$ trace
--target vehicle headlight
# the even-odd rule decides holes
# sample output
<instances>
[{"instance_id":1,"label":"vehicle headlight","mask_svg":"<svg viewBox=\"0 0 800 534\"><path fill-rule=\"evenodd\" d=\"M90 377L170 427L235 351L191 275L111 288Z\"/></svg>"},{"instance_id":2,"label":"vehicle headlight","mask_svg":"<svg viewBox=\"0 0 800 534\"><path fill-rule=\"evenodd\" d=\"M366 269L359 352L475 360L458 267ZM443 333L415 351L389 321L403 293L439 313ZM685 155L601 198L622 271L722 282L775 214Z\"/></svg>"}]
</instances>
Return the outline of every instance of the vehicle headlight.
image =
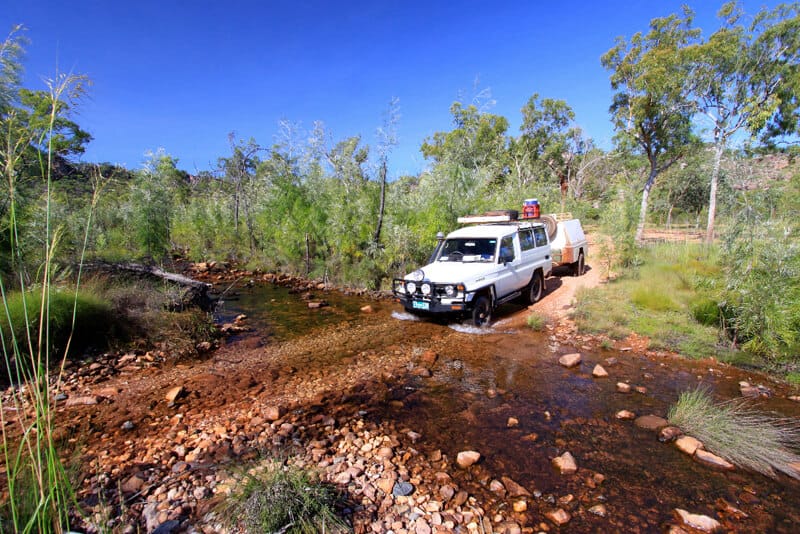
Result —
<instances>
[{"instance_id":1,"label":"vehicle headlight","mask_svg":"<svg viewBox=\"0 0 800 534\"><path fill-rule=\"evenodd\" d=\"M421 291L423 295L430 295L431 291L431 285L428 283L423 283L421 286Z\"/></svg>"},{"instance_id":2,"label":"vehicle headlight","mask_svg":"<svg viewBox=\"0 0 800 534\"><path fill-rule=\"evenodd\" d=\"M449 297L453 297L456 293L455 287L452 285L446 285L444 288L445 294Z\"/></svg>"},{"instance_id":3,"label":"vehicle headlight","mask_svg":"<svg viewBox=\"0 0 800 534\"><path fill-rule=\"evenodd\" d=\"M421 270L416 270L408 275L406 278L413 281L418 282L422 281L424 278L424 272Z\"/></svg>"},{"instance_id":4,"label":"vehicle headlight","mask_svg":"<svg viewBox=\"0 0 800 534\"><path fill-rule=\"evenodd\" d=\"M416 292L417 287L415 282L411 281L410 281L406 283L406 291L410 294L412 294Z\"/></svg>"}]
</instances>

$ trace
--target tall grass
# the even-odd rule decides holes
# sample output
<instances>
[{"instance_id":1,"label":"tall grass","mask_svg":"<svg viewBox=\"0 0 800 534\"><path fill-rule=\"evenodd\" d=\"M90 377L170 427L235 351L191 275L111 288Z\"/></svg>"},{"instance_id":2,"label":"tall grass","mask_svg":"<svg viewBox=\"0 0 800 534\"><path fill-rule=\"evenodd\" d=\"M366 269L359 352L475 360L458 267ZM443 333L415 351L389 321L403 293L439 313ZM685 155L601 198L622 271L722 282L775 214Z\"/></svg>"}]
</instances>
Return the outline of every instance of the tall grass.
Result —
<instances>
[{"instance_id":1,"label":"tall grass","mask_svg":"<svg viewBox=\"0 0 800 534\"><path fill-rule=\"evenodd\" d=\"M54 434L55 426L54 394L58 391L64 364L71 342L78 310L79 270L73 302L67 335L62 350L55 354L50 348L58 330L53 327L56 316L63 320L63 296L59 296L53 287L54 256L58 247L60 231L52 226L50 193L52 181L54 129L60 112L65 108L64 103L81 95L85 79L71 75L62 75L48 82L48 99L49 113L45 126L39 129L20 120L13 110L3 117L2 159L4 164L2 171L10 192L9 227L11 250L11 265L17 275L19 295L23 296L17 302L0 278L3 327L0 331L0 343L7 372L12 381L9 398L0 398L0 426L2 430L2 453L5 466L5 481L8 492L0 503L0 528L17 532L62 532L69 527L69 510L74 501L69 480L62 463ZM45 183L45 226L42 232L44 258L32 287L38 295L35 299L23 297L31 294L25 269L15 195L20 170L17 166L31 146L48 147L37 151L41 176ZM87 239L91 221L89 216L85 234ZM91 207L96 205L97 191ZM13 362L26 362L18 366Z\"/></svg>"},{"instance_id":2,"label":"tall grass","mask_svg":"<svg viewBox=\"0 0 800 534\"><path fill-rule=\"evenodd\" d=\"M736 465L773 477L778 471L794 478L800 479L798 446L800 442L800 423L795 420L758 412L748 405L745 400L739 399L715 404L706 390L699 388L681 394L677 403L670 408L668 415L669 422L702 441L706 448Z\"/></svg>"}]
</instances>

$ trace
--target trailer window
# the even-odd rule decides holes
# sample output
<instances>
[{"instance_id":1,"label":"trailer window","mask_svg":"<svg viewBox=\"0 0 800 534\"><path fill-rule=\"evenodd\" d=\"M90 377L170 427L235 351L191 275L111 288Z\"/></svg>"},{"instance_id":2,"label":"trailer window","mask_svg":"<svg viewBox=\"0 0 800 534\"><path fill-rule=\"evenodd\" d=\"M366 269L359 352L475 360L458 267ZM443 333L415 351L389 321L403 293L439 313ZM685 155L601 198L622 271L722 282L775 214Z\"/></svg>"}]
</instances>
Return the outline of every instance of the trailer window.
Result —
<instances>
[{"instance_id":1,"label":"trailer window","mask_svg":"<svg viewBox=\"0 0 800 534\"><path fill-rule=\"evenodd\" d=\"M543 246L547 245L548 241L546 232L545 228L541 227L537 227L533 229L536 246Z\"/></svg>"}]
</instances>

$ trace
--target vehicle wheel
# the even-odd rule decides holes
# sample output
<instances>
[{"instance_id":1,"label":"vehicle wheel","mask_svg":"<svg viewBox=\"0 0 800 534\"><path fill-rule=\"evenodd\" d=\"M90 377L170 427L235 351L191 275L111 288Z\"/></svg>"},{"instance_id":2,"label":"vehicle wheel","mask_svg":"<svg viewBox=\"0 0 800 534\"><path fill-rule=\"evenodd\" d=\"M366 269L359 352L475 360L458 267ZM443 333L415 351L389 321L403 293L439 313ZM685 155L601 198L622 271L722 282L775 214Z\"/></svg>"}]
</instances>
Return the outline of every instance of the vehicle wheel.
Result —
<instances>
[{"instance_id":1,"label":"vehicle wheel","mask_svg":"<svg viewBox=\"0 0 800 534\"><path fill-rule=\"evenodd\" d=\"M487 296L479 296L476 300L472 315L472 320L474 325L480 327L488 325L491 320L492 308L490 300Z\"/></svg>"},{"instance_id":2,"label":"vehicle wheel","mask_svg":"<svg viewBox=\"0 0 800 534\"><path fill-rule=\"evenodd\" d=\"M527 291L525 297L528 304L533 304L539 301L542 297L545 285L542 271L537 270L534 274L527 288Z\"/></svg>"},{"instance_id":3,"label":"vehicle wheel","mask_svg":"<svg viewBox=\"0 0 800 534\"><path fill-rule=\"evenodd\" d=\"M573 275L577 277L578 276L582 276L585 272L585 261L583 252L580 252L577 261L573 263Z\"/></svg>"}]
</instances>

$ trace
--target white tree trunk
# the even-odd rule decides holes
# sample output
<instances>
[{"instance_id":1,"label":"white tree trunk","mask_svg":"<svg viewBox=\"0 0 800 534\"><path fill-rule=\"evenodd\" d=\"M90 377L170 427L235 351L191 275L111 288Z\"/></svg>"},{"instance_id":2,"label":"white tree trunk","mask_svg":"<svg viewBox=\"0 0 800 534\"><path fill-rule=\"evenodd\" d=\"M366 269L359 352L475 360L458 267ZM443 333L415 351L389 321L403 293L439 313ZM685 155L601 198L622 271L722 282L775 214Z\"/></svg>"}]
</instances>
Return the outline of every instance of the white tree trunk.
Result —
<instances>
[{"instance_id":1,"label":"white tree trunk","mask_svg":"<svg viewBox=\"0 0 800 534\"><path fill-rule=\"evenodd\" d=\"M725 143L723 139L718 139L715 145L715 149L710 188L708 214L708 218L706 234L706 243L712 243L714 238L714 231L717 197L718 184L721 159Z\"/></svg>"},{"instance_id":2,"label":"white tree trunk","mask_svg":"<svg viewBox=\"0 0 800 534\"><path fill-rule=\"evenodd\" d=\"M642 243L648 207L648 201L650 192L658 172L654 166L651 166L650 173L643 189L639 220L636 231L635 238L636 244Z\"/></svg>"}]
</instances>

